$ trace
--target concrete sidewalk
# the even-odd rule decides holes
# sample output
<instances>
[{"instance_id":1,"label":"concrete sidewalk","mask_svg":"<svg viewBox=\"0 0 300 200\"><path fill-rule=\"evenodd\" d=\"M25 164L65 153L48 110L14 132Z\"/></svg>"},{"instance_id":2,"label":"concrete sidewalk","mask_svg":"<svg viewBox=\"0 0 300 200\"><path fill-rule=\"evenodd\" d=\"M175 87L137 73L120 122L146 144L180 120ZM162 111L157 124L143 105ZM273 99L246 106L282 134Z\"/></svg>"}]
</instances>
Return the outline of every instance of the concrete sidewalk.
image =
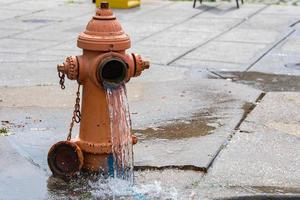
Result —
<instances>
[{"instance_id":1,"label":"concrete sidewalk","mask_svg":"<svg viewBox=\"0 0 300 200\"><path fill-rule=\"evenodd\" d=\"M144 192L151 199L210 199L251 194L286 194L299 195L300 191L299 93L300 89L300 23L300 7L257 4L245 4L239 9L235 9L235 2L205 3L193 10L191 2L146 0L141 7L128 10L113 10L124 29L132 38L132 48L128 51L138 53L151 61L151 68L140 77L130 81L127 85L130 109L134 132L141 138L135 148L136 183L139 189L149 187ZM65 139L75 99L76 82L67 81L65 92L60 90L55 64L61 63L67 55L81 55L81 50L76 47L76 39L96 10L90 1L78 0L71 1L55 0L51 1L33 0L18 1L2 0L0 4L0 99L0 126L9 129L8 136L0 136L0 199L60 199L95 199L101 197L96 188L74 184L70 186L53 179L47 165L46 158L49 147L57 141Z\"/></svg>"}]
</instances>

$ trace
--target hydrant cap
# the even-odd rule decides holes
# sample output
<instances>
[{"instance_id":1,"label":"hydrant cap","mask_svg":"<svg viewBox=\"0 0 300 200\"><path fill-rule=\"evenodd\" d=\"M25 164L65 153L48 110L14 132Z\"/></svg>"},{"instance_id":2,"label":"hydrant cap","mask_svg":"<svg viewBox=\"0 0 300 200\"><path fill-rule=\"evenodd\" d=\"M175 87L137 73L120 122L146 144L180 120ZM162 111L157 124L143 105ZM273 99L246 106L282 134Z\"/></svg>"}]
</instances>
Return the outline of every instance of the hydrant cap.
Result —
<instances>
[{"instance_id":1,"label":"hydrant cap","mask_svg":"<svg viewBox=\"0 0 300 200\"><path fill-rule=\"evenodd\" d=\"M131 42L129 37L123 30L119 22L114 15L112 11L109 7L108 3L102 2L99 9L97 9L96 14L89 22L86 27L86 30L79 35L77 42L77 46L82 49L98 51L122 51L130 48Z\"/></svg>"}]
</instances>

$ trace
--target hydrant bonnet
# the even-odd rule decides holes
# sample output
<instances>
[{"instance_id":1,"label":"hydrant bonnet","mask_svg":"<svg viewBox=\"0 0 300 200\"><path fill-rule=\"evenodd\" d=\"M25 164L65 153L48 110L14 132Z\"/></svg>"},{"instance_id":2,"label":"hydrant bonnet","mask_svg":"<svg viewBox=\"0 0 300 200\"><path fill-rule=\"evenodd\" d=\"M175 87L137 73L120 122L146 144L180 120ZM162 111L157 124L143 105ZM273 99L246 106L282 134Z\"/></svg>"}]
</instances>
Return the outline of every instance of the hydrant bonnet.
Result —
<instances>
[{"instance_id":1,"label":"hydrant bonnet","mask_svg":"<svg viewBox=\"0 0 300 200\"><path fill-rule=\"evenodd\" d=\"M85 31L79 35L77 43L77 47L84 49L98 51L120 51L125 50L130 48L131 44L129 36L123 31L122 27L115 17L112 12L105 3L101 3L101 9L98 9L95 16L93 17L87 25Z\"/></svg>"}]
</instances>

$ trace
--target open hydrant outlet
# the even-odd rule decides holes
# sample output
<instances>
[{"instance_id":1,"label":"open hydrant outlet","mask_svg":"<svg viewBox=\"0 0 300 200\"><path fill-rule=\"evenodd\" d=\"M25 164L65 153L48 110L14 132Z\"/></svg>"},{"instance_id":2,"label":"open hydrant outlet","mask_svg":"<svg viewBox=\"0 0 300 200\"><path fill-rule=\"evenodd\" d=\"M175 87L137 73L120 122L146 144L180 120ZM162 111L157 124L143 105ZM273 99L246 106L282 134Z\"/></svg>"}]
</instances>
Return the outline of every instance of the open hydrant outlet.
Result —
<instances>
[{"instance_id":1,"label":"open hydrant outlet","mask_svg":"<svg viewBox=\"0 0 300 200\"><path fill-rule=\"evenodd\" d=\"M97 70L97 77L100 83L103 82L103 85L106 87L112 87L117 86L125 82L127 74L127 65L125 62L118 58L110 58L101 62Z\"/></svg>"}]
</instances>

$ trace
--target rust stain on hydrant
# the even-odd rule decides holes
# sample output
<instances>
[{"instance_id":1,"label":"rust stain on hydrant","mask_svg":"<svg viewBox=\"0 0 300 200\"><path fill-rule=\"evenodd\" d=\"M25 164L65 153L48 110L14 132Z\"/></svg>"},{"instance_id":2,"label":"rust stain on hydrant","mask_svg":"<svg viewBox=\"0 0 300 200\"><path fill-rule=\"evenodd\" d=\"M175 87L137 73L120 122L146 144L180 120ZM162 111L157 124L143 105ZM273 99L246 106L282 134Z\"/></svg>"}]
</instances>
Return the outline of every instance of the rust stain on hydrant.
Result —
<instances>
[{"instance_id":1,"label":"rust stain on hydrant","mask_svg":"<svg viewBox=\"0 0 300 200\"><path fill-rule=\"evenodd\" d=\"M136 54L126 54L125 50L130 48L131 42L129 37L124 31L109 7L108 3L101 3L100 7L87 25L85 31L79 35L77 42L77 46L83 49L83 55L68 57L62 65L58 65L58 70L61 77L65 75L72 80L76 80L83 88L80 122L80 132L78 138L72 140L69 136L67 141L62 141L57 143L49 150L48 159L48 164L54 175L71 176L77 172L83 170L91 172L108 171L107 157L112 153L112 149L110 120L108 104L109 103L106 97L106 87L114 88L129 81L131 77L139 76L143 70L149 68L149 62L142 60L140 56ZM137 143L137 139L133 137L133 143ZM79 100L79 93L77 93L78 98Z\"/></svg>"}]
</instances>

